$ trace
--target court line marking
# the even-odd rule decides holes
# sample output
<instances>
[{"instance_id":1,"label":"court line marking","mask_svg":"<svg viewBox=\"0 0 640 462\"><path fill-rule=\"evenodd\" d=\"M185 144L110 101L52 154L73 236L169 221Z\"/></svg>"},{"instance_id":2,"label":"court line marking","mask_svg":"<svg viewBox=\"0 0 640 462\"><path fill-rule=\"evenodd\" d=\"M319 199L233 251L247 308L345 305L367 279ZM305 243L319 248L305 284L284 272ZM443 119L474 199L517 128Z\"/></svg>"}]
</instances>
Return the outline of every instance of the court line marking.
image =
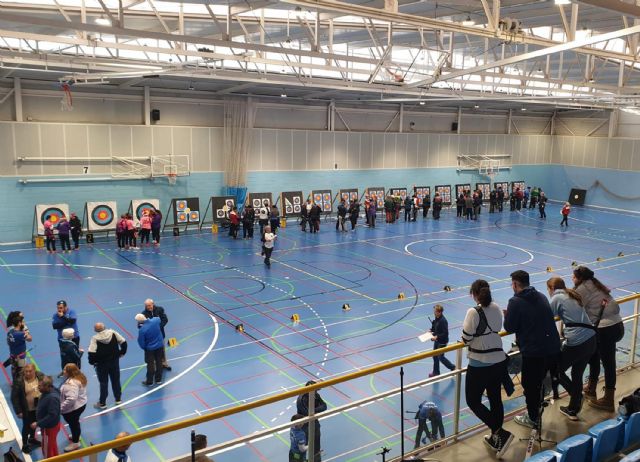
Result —
<instances>
[{"instance_id":1,"label":"court line marking","mask_svg":"<svg viewBox=\"0 0 640 462\"><path fill-rule=\"evenodd\" d=\"M523 262L500 264L477 264L463 263L449 262L441 260L431 260L437 263L471 267L504 267L525 265L534 260L534 255L530 252L520 247L512 245L483 239L461 238L439 238L435 239L425 239L411 242L405 245L404 249L407 254L421 258L424 258L422 256L414 254L408 250L412 245L424 242L447 241L456 241L479 242L504 246L521 251L529 256L529 259Z\"/></svg>"},{"instance_id":2,"label":"court line marking","mask_svg":"<svg viewBox=\"0 0 640 462\"><path fill-rule=\"evenodd\" d=\"M95 417L106 414L139 400L164 388L184 376L196 367L210 354L218 340L219 336L219 325L215 317L211 312L206 312L213 322L214 328L214 336L210 344L202 356L198 359L186 369L174 377L151 389L120 404L90 415L85 418ZM159 279L154 276L130 270L92 265L75 265L73 266L86 268L101 269L124 272L144 277L161 282ZM6 267L19 266L23 267L32 266L67 266L63 264L57 264L50 263L46 264L2 264L0 267Z\"/></svg>"}]
</instances>

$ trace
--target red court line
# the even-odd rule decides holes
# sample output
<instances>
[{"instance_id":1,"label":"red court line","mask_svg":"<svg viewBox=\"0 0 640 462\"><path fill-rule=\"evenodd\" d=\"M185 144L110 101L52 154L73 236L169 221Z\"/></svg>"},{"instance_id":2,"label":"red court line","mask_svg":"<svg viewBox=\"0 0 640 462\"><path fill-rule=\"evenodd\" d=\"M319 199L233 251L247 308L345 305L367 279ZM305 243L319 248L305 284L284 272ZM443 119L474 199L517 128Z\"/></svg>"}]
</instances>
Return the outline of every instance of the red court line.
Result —
<instances>
[{"instance_id":1,"label":"red court line","mask_svg":"<svg viewBox=\"0 0 640 462\"><path fill-rule=\"evenodd\" d=\"M105 315L119 327L129 338L129 339L133 340L134 338L130 332L126 329L114 318L106 311L89 295L87 295L87 298Z\"/></svg>"}]
</instances>

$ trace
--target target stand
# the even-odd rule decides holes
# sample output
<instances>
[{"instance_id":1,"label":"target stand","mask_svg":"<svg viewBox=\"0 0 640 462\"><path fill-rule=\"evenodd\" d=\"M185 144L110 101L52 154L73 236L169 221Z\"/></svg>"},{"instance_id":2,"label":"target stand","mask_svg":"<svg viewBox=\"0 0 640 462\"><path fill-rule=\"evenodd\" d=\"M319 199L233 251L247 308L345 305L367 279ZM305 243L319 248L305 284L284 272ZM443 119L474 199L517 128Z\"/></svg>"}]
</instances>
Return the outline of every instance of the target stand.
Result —
<instances>
[{"instance_id":1,"label":"target stand","mask_svg":"<svg viewBox=\"0 0 640 462\"><path fill-rule=\"evenodd\" d=\"M179 236L180 232L186 233L190 227L195 227L196 231L200 231L200 225L201 219L199 201L199 197L192 197L188 198L173 198L166 213L162 230L164 232L167 226L171 226L173 231L173 236Z\"/></svg>"},{"instance_id":2,"label":"target stand","mask_svg":"<svg viewBox=\"0 0 640 462\"><path fill-rule=\"evenodd\" d=\"M32 243L35 243L36 238L44 235L44 224L47 216L50 216L50 221L54 226L58 224L62 216L68 217L70 216L68 203L60 203L58 204L37 204L34 209L34 215L32 229Z\"/></svg>"},{"instance_id":3,"label":"target stand","mask_svg":"<svg viewBox=\"0 0 640 462\"><path fill-rule=\"evenodd\" d=\"M222 196L212 196L210 197L199 226L200 231L204 225L215 224L223 227L229 223L229 214L236 205L236 197L231 195L226 195ZM208 220L208 214L211 209L211 216Z\"/></svg>"},{"instance_id":4,"label":"target stand","mask_svg":"<svg viewBox=\"0 0 640 462\"><path fill-rule=\"evenodd\" d=\"M82 220L82 225L87 231L87 243L93 243L97 235L101 234L108 240L110 232L115 232L118 220L117 205L116 201L97 201L95 202L86 202Z\"/></svg>"}]
</instances>

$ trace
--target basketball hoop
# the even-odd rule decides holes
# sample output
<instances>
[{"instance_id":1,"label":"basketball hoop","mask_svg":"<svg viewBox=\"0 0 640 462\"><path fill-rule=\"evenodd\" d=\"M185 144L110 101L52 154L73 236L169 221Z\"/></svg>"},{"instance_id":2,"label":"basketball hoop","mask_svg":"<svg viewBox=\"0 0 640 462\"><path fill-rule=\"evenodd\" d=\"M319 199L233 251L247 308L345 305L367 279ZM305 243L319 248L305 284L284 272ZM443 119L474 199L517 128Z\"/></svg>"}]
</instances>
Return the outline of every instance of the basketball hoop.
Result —
<instances>
[{"instance_id":1,"label":"basketball hoop","mask_svg":"<svg viewBox=\"0 0 640 462\"><path fill-rule=\"evenodd\" d=\"M168 182L171 186L175 185L177 181L177 174L171 173L170 172L167 176Z\"/></svg>"}]
</instances>

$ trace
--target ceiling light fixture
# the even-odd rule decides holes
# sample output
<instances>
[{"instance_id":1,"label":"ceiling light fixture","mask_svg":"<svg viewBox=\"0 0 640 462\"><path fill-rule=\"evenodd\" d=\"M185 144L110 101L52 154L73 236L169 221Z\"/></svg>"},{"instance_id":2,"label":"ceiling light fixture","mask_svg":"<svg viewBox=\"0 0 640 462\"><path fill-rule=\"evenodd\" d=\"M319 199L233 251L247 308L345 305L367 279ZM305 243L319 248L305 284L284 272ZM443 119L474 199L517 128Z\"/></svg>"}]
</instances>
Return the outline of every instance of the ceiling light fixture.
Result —
<instances>
[{"instance_id":1,"label":"ceiling light fixture","mask_svg":"<svg viewBox=\"0 0 640 462\"><path fill-rule=\"evenodd\" d=\"M280 94L280 97L283 98L287 98L287 94L284 92Z\"/></svg>"},{"instance_id":2,"label":"ceiling light fixture","mask_svg":"<svg viewBox=\"0 0 640 462\"><path fill-rule=\"evenodd\" d=\"M554 0L555 5L567 5L571 4L571 1L569 0Z\"/></svg>"},{"instance_id":3,"label":"ceiling light fixture","mask_svg":"<svg viewBox=\"0 0 640 462\"><path fill-rule=\"evenodd\" d=\"M481 107L477 104L474 104L474 109L478 109Z\"/></svg>"},{"instance_id":4,"label":"ceiling light fixture","mask_svg":"<svg viewBox=\"0 0 640 462\"><path fill-rule=\"evenodd\" d=\"M471 26L475 25L475 20L474 20L468 15L466 19L462 21L462 25L465 26Z\"/></svg>"},{"instance_id":5,"label":"ceiling light fixture","mask_svg":"<svg viewBox=\"0 0 640 462\"><path fill-rule=\"evenodd\" d=\"M98 25L105 26L111 26L111 22L110 19L103 16L101 16L95 19L95 23Z\"/></svg>"},{"instance_id":6,"label":"ceiling light fixture","mask_svg":"<svg viewBox=\"0 0 640 462\"><path fill-rule=\"evenodd\" d=\"M421 101L420 100L419 105L424 105L427 103L425 101Z\"/></svg>"},{"instance_id":7,"label":"ceiling light fixture","mask_svg":"<svg viewBox=\"0 0 640 462\"><path fill-rule=\"evenodd\" d=\"M527 111L527 108L523 106L520 110L523 112Z\"/></svg>"}]
</instances>

